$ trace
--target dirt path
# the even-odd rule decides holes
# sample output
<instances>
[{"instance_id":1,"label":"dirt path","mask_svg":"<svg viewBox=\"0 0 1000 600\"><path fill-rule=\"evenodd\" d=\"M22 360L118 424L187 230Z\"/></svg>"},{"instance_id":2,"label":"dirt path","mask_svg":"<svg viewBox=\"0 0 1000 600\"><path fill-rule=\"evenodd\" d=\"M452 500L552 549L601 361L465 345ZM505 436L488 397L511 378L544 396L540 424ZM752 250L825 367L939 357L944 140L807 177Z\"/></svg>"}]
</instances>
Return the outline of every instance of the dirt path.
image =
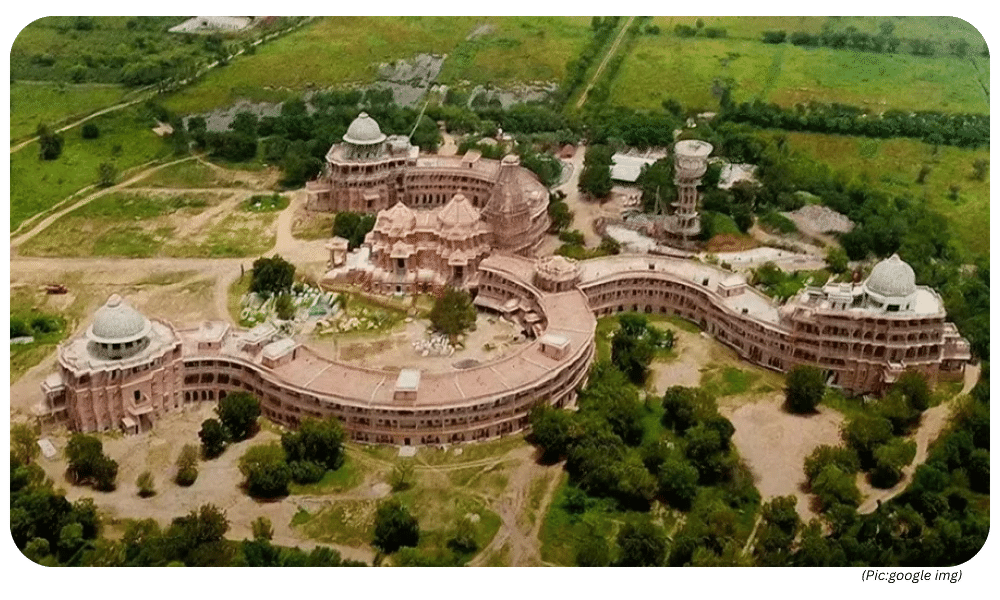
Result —
<instances>
[{"instance_id":1,"label":"dirt path","mask_svg":"<svg viewBox=\"0 0 1000 600\"><path fill-rule=\"evenodd\" d=\"M15 235L20 231L21 227L13 232L10 245L12 257L15 253L17 248L25 242L29 240L66 214L102 196L122 189L147 177L151 174L164 168L170 166L193 159L193 157L189 156L177 160L161 164L142 170L119 183L88 195L67 207L63 208L43 219L26 232Z\"/></svg>"},{"instance_id":2,"label":"dirt path","mask_svg":"<svg viewBox=\"0 0 1000 600\"><path fill-rule=\"evenodd\" d=\"M155 94L145 95L133 100L106 108L90 114L76 121L62 127L55 131L62 132L78 126L92 119L105 114L123 109L143 101L155 95ZM37 141L39 137L35 136L9 148L11 154L17 152L33 142Z\"/></svg>"},{"instance_id":3,"label":"dirt path","mask_svg":"<svg viewBox=\"0 0 1000 600\"><path fill-rule=\"evenodd\" d=\"M447 131L445 127L440 127L440 132L443 142L441 146L437 149L437 154L441 156L455 156L457 153L458 147L453 136Z\"/></svg>"},{"instance_id":4,"label":"dirt path","mask_svg":"<svg viewBox=\"0 0 1000 600\"><path fill-rule=\"evenodd\" d=\"M950 400L925 411L921 419L918 430L911 438L916 442L917 448L914 460L902 470L902 477L896 485L888 489L880 489L872 487L863 473L858 476L857 485L865 499L857 510L859 514L868 514L875 511L881 503L889 500L902 493L909 484L917 467L926 462L930 445L936 440L947 425L955 405L955 398L969 393L978 380L981 366L977 365L967 365L965 372L963 390Z\"/></svg>"},{"instance_id":5,"label":"dirt path","mask_svg":"<svg viewBox=\"0 0 1000 600\"><path fill-rule=\"evenodd\" d=\"M586 87L576 105L576 109L580 109L584 104L589 92L595 84L610 59L616 52L622 40L627 33L635 17L631 16L622 28L608 52L603 59L591 80Z\"/></svg>"},{"instance_id":6,"label":"dirt path","mask_svg":"<svg viewBox=\"0 0 1000 600\"><path fill-rule=\"evenodd\" d=\"M509 553L509 566L541 566L539 534L544 515L553 498L561 470L561 465L546 466L538 464L535 459L536 449L526 446L511 451L503 458L520 461L518 466L510 476L504 493L490 502L490 507L501 517L501 526L494 538L469 562L468 566L485 566L492 556L506 548ZM540 477L547 479L546 491L535 514L533 523L527 526L522 516L532 509L529 504L532 483Z\"/></svg>"}]
</instances>

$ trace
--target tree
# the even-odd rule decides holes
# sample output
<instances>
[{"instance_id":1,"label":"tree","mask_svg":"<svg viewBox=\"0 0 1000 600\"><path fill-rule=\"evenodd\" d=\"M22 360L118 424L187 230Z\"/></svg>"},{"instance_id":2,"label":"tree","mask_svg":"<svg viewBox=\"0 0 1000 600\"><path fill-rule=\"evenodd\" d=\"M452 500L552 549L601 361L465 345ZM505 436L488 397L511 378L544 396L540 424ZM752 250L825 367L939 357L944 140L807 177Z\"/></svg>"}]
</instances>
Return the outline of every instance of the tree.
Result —
<instances>
[{"instance_id":1,"label":"tree","mask_svg":"<svg viewBox=\"0 0 1000 600\"><path fill-rule=\"evenodd\" d=\"M376 512L373 545L383 553L390 554L405 546L416 547L419 541L420 532L418 523L415 517L410 514L409 510L397 500L391 499L379 504Z\"/></svg>"},{"instance_id":2,"label":"tree","mask_svg":"<svg viewBox=\"0 0 1000 600\"><path fill-rule=\"evenodd\" d=\"M256 433L257 421L261 411L259 402L256 397L247 392L234 392L219 401L216 411L229 439L235 441L241 441L247 439Z\"/></svg>"},{"instance_id":3,"label":"tree","mask_svg":"<svg viewBox=\"0 0 1000 600\"><path fill-rule=\"evenodd\" d=\"M333 235L348 240L349 249L354 249L358 247L363 243L366 236L373 228L376 220L376 216L344 211L346 212L338 212L334 218L333 231Z\"/></svg>"},{"instance_id":4,"label":"tree","mask_svg":"<svg viewBox=\"0 0 1000 600\"><path fill-rule=\"evenodd\" d=\"M102 455L94 466L93 476L94 486L95 489L106 492L115 490L116 485L116 479L118 471L118 463L106 456Z\"/></svg>"},{"instance_id":5,"label":"tree","mask_svg":"<svg viewBox=\"0 0 1000 600\"><path fill-rule=\"evenodd\" d=\"M815 448L804 461L804 470L810 484L827 465L836 465L843 473L854 474L859 470L860 466L857 455L853 449L826 445L822 445Z\"/></svg>"},{"instance_id":6,"label":"tree","mask_svg":"<svg viewBox=\"0 0 1000 600\"><path fill-rule=\"evenodd\" d=\"M141 497L146 498L156 494L155 483L152 473L149 471L143 471L138 477L136 483L138 490L138 495Z\"/></svg>"},{"instance_id":7,"label":"tree","mask_svg":"<svg viewBox=\"0 0 1000 600\"><path fill-rule=\"evenodd\" d=\"M413 483L414 469L414 465L412 461L402 461L394 465L390 475L390 483L391 487L394 492L403 491L412 487Z\"/></svg>"},{"instance_id":8,"label":"tree","mask_svg":"<svg viewBox=\"0 0 1000 600\"><path fill-rule=\"evenodd\" d=\"M838 503L850 506L856 506L860 503L861 495L856 485L854 474L847 474L832 463L823 468L814 479L811 485L811 491L816 495L823 510L827 510Z\"/></svg>"},{"instance_id":9,"label":"tree","mask_svg":"<svg viewBox=\"0 0 1000 600\"><path fill-rule=\"evenodd\" d=\"M922 412L928 408L931 398L931 393L926 376L918 371L908 369L902 373L891 389L902 394L906 399L910 406L920 412Z\"/></svg>"},{"instance_id":10,"label":"tree","mask_svg":"<svg viewBox=\"0 0 1000 600\"><path fill-rule=\"evenodd\" d=\"M93 476L103 456L103 443L96 437L84 434L77 433L72 435L65 450L69 469L77 483Z\"/></svg>"},{"instance_id":11,"label":"tree","mask_svg":"<svg viewBox=\"0 0 1000 600\"><path fill-rule=\"evenodd\" d=\"M47 125L40 123L36 131L39 141L39 155L41 160L55 160L61 155L64 141L61 134L53 132Z\"/></svg>"},{"instance_id":12,"label":"tree","mask_svg":"<svg viewBox=\"0 0 1000 600\"><path fill-rule=\"evenodd\" d=\"M272 498L288 495L288 486L292 478L291 470L286 461L286 454L279 443L272 442L264 445L253 446L239 459L239 468L245 479L246 488L251 496L265 498Z\"/></svg>"},{"instance_id":13,"label":"tree","mask_svg":"<svg viewBox=\"0 0 1000 600\"><path fill-rule=\"evenodd\" d=\"M674 455L669 457L660 465L658 478L660 492L671 506L681 510L689 510L697 492L697 485L699 477L699 470L680 456Z\"/></svg>"},{"instance_id":14,"label":"tree","mask_svg":"<svg viewBox=\"0 0 1000 600\"><path fill-rule=\"evenodd\" d=\"M572 442L573 414L544 403L536 406L531 413L531 441L541 447L544 459L548 461L554 461L566 455Z\"/></svg>"},{"instance_id":15,"label":"tree","mask_svg":"<svg viewBox=\"0 0 1000 600\"><path fill-rule=\"evenodd\" d=\"M815 412L816 407L823 398L826 387L822 371L816 367L805 365L799 365L792 368L786 377L785 400L785 408L790 412L802 414Z\"/></svg>"},{"instance_id":16,"label":"tree","mask_svg":"<svg viewBox=\"0 0 1000 600\"><path fill-rule=\"evenodd\" d=\"M289 291L293 282L295 273L295 267L280 256L276 255L271 258L262 257L254 261L251 277L250 291L265 295L272 295Z\"/></svg>"},{"instance_id":17,"label":"tree","mask_svg":"<svg viewBox=\"0 0 1000 600\"><path fill-rule=\"evenodd\" d=\"M833 246L828 250L826 257L826 262L829 270L833 273L839 274L847 271L849 258L843 248L839 246Z\"/></svg>"},{"instance_id":18,"label":"tree","mask_svg":"<svg viewBox=\"0 0 1000 600\"><path fill-rule=\"evenodd\" d=\"M109 187L115 184L117 180L117 170L114 164L110 162L101 162L98 167L98 184L102 187Z\"/></svg>"},{"instance_id":19,"label":"tree","mask_svg":"<svg viewBox=\"0 0 1000 600\"><path fill-rule=\"evenodd\" d=\"M197 446L190 444L185 444L182 448L180 453L176 462L177 472L175 477L175 481L178 485L186 487L192 485L197 478L198 474L197 466L198 456L198 451ZM221 424L219 430L221 431Z\"/></svg>"},{"instance_id":20,"label":"tree","mask_svg":"<svg viewBox=\"0 0 1000 600\"><path fill-rule=\"evenodd\" d=\"M215 419L207 419L203 423L199 433L199 437L202 443L202 452L205 457L209 459L217 457L224 451L226 444L226 432L219 420Z\"/></svg>"},{"instance_id":21,"label":"tree","mask_svg":"<svg viewBox=\"0 0 1000 600\"><path fill-rule=\"evenodd\" d=\"M83 124L81 131L81 135L83 139L97 139L100 135L100 131L96 124L90 122Z\"/></svg>"},{"instance_id":22,"label":"tree","mask_svg":"<svg viewBox=\"0 0 1000 600\"><path fill-rule=\"evenodd\" d=\"M281 437L281 444L290 462L297 461L311 462L320 465L322 471L338 469L344 461L343 444L345 436L339 421L336 417L329 417L322 420L307 418L302 421L298 431L284 433Z\"/></svg>"},{"instance_id":23,"label":"tree","mask_svg":"<svg viewBox=\"0 0 1000 600\"><path fill-rule=\"evenodd\" d=\"M841 436L857 453L861 466L866 469L874 465L874 453L876 448L889 440L893 433L892 422L878 415L867 413L862 413L852 418L842 427Z\"/></svg>"},{"instance_id":24,"label":"tree","mask_svg":"<svg viewBox=\"0 0 1000 600\"><path fill-rule=\"evenodd\" d=\"M902 476L902 469L913 461L916 453L916 446L915 442L898 437L893 437L886 443L878 447L874 452L875 466L870 475L872 485L882 488L889 488L896 484Z\"/></svg>"},{"instance_id":25,"label":"tree","mask_svg":"<svg viewBox=\"0 0 1000 600\"><path fill-rule=\"evenodd\" d=\"M969 486L973 491L984 494L990 494L990 450L977 448L971 452L966 469L969 479Z\"/></svg>"},{"instance_id":26,"label":"tree","mask_svg":"<svg viewBox=\"0 0 1000 600\"><path fill-rule=\"evenodd\" d=\"M644 383L648 373L648 367L654 357L654 349L650 343L644 327L641 334L632 333L624 326L615 334L612 341L611 358L613 364L626 375L632 383L640 386Z\"/></svg>"},{"instance_id":27,"label":"tree","mask_svg":"<svg viewBox=\"0 0 1000 600\"><path fill-rule=\"evenodd\" d=\"M30 464L36 458L40 451L37 434L35 428L25 423L15 423L10 426L10 450L16 460L23 464Z\"/></svg>"},{"instance_id":28,"label":"tree","mask_svg":"<svg viewBox=\"0 0 1000 600\"><path fill-rule=\"evenodd\" d=\"M453 338L458 335L470 329L474 328L477 314L476 309L468 292L462 289L448 287L436 300L429 316L430 321L436 330Z\"/></svg>"},{"instance_id":29,"label":"tree","mask_svg":"<svg viewBox=\"0 0 1000 600\"><path fill-rule=\"evenodd\" d=\"M278 318L284 320L290 320L294 318L295 314L295 306L289 293L282 293L277 298L275 302L275 308Z\"/></svg>"},{"instance_id":30,"label":"tree","mask_svg":"<svg viewBox=\"0 0 1000 600\"><path fill-rule=\"evenodd\" d=\"M666 556L667 544L667 538L662 528L653 524L648 518L629 521L623 526L618 535L617 541L620 553L619 566L661 566Z\"/></svg>"}]
</instances>

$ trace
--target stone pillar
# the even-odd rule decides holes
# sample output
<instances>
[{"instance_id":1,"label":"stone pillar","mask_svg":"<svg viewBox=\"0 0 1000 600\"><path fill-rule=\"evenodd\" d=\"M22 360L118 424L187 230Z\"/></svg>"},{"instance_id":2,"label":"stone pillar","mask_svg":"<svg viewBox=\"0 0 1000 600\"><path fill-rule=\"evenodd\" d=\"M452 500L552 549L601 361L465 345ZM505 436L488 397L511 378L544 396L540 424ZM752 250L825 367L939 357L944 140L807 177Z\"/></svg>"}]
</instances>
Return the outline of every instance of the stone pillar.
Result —
<instances>
[{"instance_id":1,"label":"stone pillar","mask_svg":"<svg viewBox=\"0 0 1000 600\"><path fill-rule=\"evenodd\" d=\"M698 210L699 194L697 187L707 169L707 159L713 148L711 144L698 140L683 140L674 145L675 177L674 181L679 195L674 203L674 216L676 220L676 232L686 247L700 232L700 216Z\"/></svg>"}]
</instances>

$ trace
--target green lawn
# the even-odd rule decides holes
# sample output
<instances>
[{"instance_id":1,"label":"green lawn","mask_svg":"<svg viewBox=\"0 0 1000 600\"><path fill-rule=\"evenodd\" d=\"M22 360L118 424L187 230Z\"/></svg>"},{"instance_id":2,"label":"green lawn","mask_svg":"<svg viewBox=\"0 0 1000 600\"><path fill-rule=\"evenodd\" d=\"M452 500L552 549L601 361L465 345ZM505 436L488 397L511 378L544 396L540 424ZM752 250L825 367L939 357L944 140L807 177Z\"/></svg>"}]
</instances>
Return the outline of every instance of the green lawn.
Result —
<instances>
[{"instance_id":1,"label":"green lawn","mask_svg":"<svg viewBox=\"0 0 1000 600\"><path fill-rule=\"evenodd\" d=\"M73 118L79 118L98 110L121 102L128 91L120 85L90 85L54 84L46 82L13 82L10 87L10 140L24 139L35 134L38 123L42 122L51 125L67 122Z\"/></svg>"},{"instance_id":2,"label":"green lawn","mask_svg":"<svg viewBox=\"0 0 1000 600\"><path fill-rule=\"evenodd\" d=\"M63 133L65 142L61 156L54 161L39 160L37 141L10 156L10 184L11 230L16 229L24 221L51 208L77 191L96 183L98 166L103 162L112 162L120 172L136 166L170 156L171 149L150 130L153 124L143 117L133 108L95 118L92 122L99 127L101 134L98 139L83 140L78 128Z\"/></svg>"},{"instance_id":3,"label":"green lawn","mask_svg":"<svg viewBox=\"0 0 1000 600\"><path fill-rule=\"evenodd\" d=\"M907 195L915 199L923 199L929 207L946 217L952 225L952 233L962 248L975 255L987 256L990 248L990 192L989 175L982 182L972 179L974 161L978 159L990 160L989 148L974 150L942 145L937 147L910 139L891 139L879 140L859 137L793 132L782 132L787 138L790 147L851 176L859 178L874 187L899 196ZM923 184L917 184L916 179L924 163L932 167ZM960 188L958 201L949 198L949 187L957 184Z\"/></svg>"},{"instance_id":4,"label":"green lawn","mask_svg":"<svg viewBox=\"0 0 1000 600\"><path fill-rule=\"evenodd\" d=\"M762 100L788 106L810 101L836 102L882 110L892 108L987 113L990 105L979 81L988 81L988 61L942 55L931 58L911 56L905 53L881 54L824 48L802 48L787 43L775 45L764 44L754 39L680 38L665 31L658 35L640 35L633 51L625 60L611 91L611 103L641 109L660 109L663 101L673 97L687 109L718 110L718 97L712 88L719 82L731 82L735 102Z\"/></svg>"},{"instance_id":5,"label":"green lawn","mask_svg":"<svg viewBox=\"0 0 1000 600\"><path fill-rule=\"evenodd\" d=\"M362 467L353 459L349 456L345 456L344 463L335 471L327 471L319 482L303 485L292 483L290 487L290 493L294 495L299 494L308 494L313 495L318 494L343 492L358 486L363 481L364 475Z\"/></svg>"}]
</instances>

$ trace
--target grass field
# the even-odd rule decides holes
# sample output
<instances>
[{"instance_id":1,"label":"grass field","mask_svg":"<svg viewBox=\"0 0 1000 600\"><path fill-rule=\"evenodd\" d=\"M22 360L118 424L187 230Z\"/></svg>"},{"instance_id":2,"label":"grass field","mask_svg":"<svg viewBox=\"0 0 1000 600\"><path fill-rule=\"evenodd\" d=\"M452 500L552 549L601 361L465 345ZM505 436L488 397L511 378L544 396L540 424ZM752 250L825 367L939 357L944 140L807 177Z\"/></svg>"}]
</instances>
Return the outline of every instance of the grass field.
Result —
<instances>
[{"instance_id":1,"label":"grass field","mask_svg":"<svg viewBox=\"0 0 1000 600\"><path fill-rule=\"evenodd\" d=\"M15 82L10 85L10 136L12 141L33 136L40 121L53 126L76 117L82 117L97 110L119 103L127 93L126 89L117 85L78 85L56 84L45 82Z\"/></svg>"},{"instance_id":2,"label":"grass field","mask_svg":"<svg viewBox=\"0 0 1000 600\"><path fill-rule=\"evenodd\" d=\"M98 139L83 140L78 129L68 131L63 134L65 142L61 156L54 161L39 160L37 141L10 156L10 184L11 230L15 229L24 221L47 210L81 189L96 183L98 166L103 162L113 162L120 173L127 169L170 155L170 148L150 130L152 125L134 109L127 109L120 112L104 115L93 120L102 133Z\"/></svg>"},{"instance_id":3,"label":"grass field","mask_svg":"<svg viewBox=\"0 0 1000 600\"><path fill-rule=\"evenodd\" d=\"M166 167L135 183L132 187L194 188L225 187L232 185L232 183L219 177L216 171L202 163L191 160Z\"/></svg>"},{"instance_id":4,"label":"grass field","mask_svg":"<svg viewBox=\"0 0 1000 600\"><path fill-rule=\"evenodd\" d=\"M260 47L254 55L240 57L227 66L211 71L203 80L165 100L166 107L181 113L199 112L230 104L241 98L272 101L279 100L290 90L297 91L354 83L365 84L375 81L380 63L411 58L420 53L449 54L439 77L441 81L504 84L516 81L558 80L563 76L566 64L583 46L589 34L589 17L325 17ZM481 35L466 39L481 27Z\"/></svg>"},{"instance_id":5,"label":"grass field","mask_svg":"<svg viewBox=\"0 0 1000 600\"><path fill-rule=\"evenodd\" d=\"M785 106L811 101L844 103L880 110L892 108L982 113L989 112L989 103L980 81L988 81L988 60L956 58L952 56L918 57L903 53L881 54L824 48L802 48L790 44L768 45L753 39L680 38L665 31L658 36L644 35L638 39L635 49L626 59L611 92L611 103L642 109L659 109L663 100L675 98L687 109L718 110L718 98L712 87L718 81L730 81L733 87L733 99L738 102L759 99Z\"/></svg>"},{"instance_id":6,"label":"grass field","mask_svg":"<svg viewBox=\"0 0 1000 600\"><path fill-rule=\"evenodd\" d=\"M841 31L853 26L861 33L880 34L880 24L886 20L894 25L893 36L903 39L910 38L928 39L941 42L959 39L965 39L972 45L972 49L978 49L984 43L982 35L974 25L955 17L908 16L888 17L769 16L765 17L685 16L681 17L655 17L653 22L666 32L672 33L675 25L682 24L694 27L700 18L706 27L725 28L729 38L742 38L760 40L765 31L783 30L790 34L796 32L820 34L827 25L831 30Z\"/></svg>"},{"instance_id":7,"label":"grass field","mask_svg":"<svg viewBox=\"0 0 1000 600\"><path fill-rule=\"evenodd\" d=\"M859 178L870 185L895 195L908 195L915 199L924 199L928 206L946 217L952 225L952 233L962 248L975 255L988 255L990 247L990 192L989 175L982 181L972 180L973 162L978 159L990 160L989 149L972 150L942 145L935 150L932 145L909 139L894 139L878 140L859 137L792 132L786 132L790 147L848 174ZM932 167L923 184L917 184L916 179L924 163ZM957 202L950 199L949 194L952 184L961 187Z\"/></svg>"},{"instance_id":8,"label":"grass field","mask_svg":"<svg viewBox=\"0 0 1000 600\"><path fill-rule=\"evenodd\" d=\"M101 197L61 218L26 243L21 249L23 254L33 256L85 257L92 256L143 258L158 256L185 258L205 258L257 256L274 245L275 236L272 226L278 213L254 213L246 211L212 210L228 198L230 194L192 194L162 196L128 193L112 193Z\"/></svg>"},{"instance_id":9,"label":"grass field","mask_svg":"<svg viewBox=\"0 0 1000 600\"><path fill-rule=\"evenodd\" d=\"M439 76L441 82L450 84L467 81L473 84L500 84L529 81L560 81L564 78L566 65L578 55L590 37L590 17L482 17L477 22L488 31L459 43L449 55Z\"/></svg>"}]
</instances>

